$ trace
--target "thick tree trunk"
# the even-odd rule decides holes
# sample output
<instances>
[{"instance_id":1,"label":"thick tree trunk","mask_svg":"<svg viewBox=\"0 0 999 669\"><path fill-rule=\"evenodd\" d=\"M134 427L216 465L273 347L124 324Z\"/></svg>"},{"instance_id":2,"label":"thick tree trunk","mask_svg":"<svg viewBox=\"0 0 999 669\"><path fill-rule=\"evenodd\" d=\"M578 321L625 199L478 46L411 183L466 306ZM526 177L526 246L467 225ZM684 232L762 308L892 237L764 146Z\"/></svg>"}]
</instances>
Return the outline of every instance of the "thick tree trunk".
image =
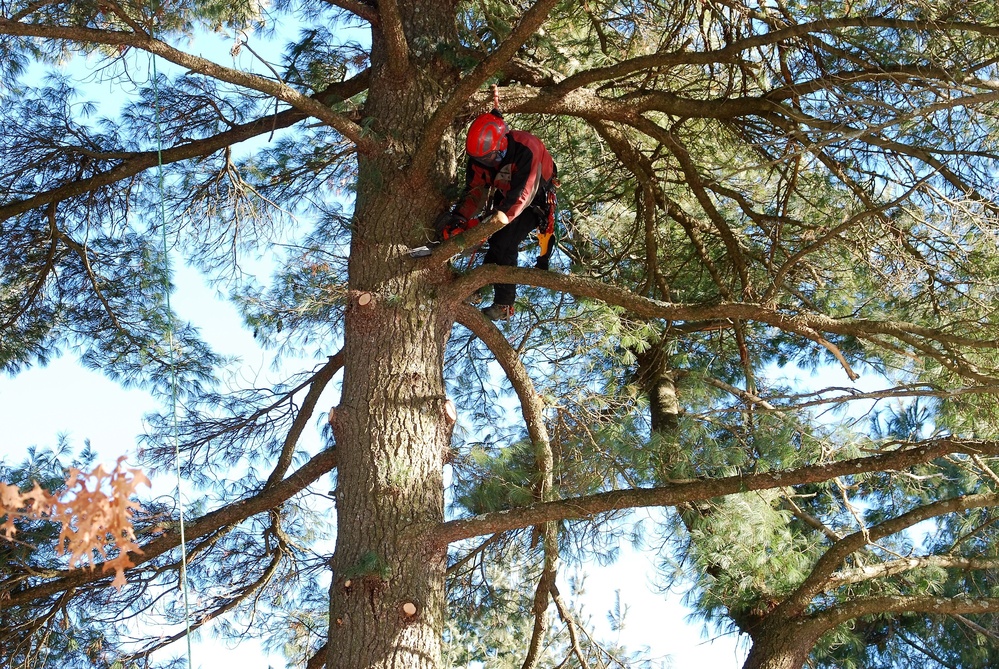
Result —
<instances>
[{"instance_id":1,"label":"thick tree trunk","mask_svg":"<svg viewBox=\"0 0 999 669\"><path fill-rule=\"evenodd\" d=\"M750 634L753 642L750 652L742 669L802 669L820 634L818 630L812 628L803 621L790 621L781 619L763 622L757 625Z\"/></svg>"},{"instance_id":2,"label":"thick tree trunk","mask_svg":"<svg viewBox=\"0 0 999 669\"><path fill-rule=\"evenodd\" d=\"M332 420L337 450L337 538L330 595L329 669L394 668L436 668L440 663L444 608L445 551L430 547L421 539L443 520L443 457L450 444L451 424L444 413L443 351L454 319L435 297L435 286L445 279L445 269L416 272L405 248L424 242L428 223L444 208L443 187L455 176L454 138L444 138L436 174L411 174L405 167L429 116L440 103L444 81L454 76L445 63L418 53L391 65L389 53L406 55L397 39L390 49L378 30L373 31L371 84L365 108L372 131L388 150L359 157L358 188L349 266L349 300L345 321L343 393ZM443 37L453 41L454 13L450 2L421 3L398 1L399 17L410 44L438 44Z\"/></svg>"}]
</instances>

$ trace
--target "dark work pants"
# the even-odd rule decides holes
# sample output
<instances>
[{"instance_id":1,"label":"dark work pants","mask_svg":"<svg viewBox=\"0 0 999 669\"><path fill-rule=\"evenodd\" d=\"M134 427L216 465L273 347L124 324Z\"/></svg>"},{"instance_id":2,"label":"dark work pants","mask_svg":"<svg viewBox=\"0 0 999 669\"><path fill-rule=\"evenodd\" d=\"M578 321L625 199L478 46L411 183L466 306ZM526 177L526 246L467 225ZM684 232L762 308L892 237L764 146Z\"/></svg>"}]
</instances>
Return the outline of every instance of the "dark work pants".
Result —
<instances>
[{"instance_id":1,"label":"dark work pants","mask_svg":"<svg viewBox=\"0 0 999 669\"><path fill-rule=\"evenodd\" d=\"M506 266L517 266L518 255L520 245L538 226L540 222L536 207L527 207L517 218L489 237L489 247L483 262ZM516 295L516 284L495 284L493 304L513 305Z\"/></svg>"}]
</instances>

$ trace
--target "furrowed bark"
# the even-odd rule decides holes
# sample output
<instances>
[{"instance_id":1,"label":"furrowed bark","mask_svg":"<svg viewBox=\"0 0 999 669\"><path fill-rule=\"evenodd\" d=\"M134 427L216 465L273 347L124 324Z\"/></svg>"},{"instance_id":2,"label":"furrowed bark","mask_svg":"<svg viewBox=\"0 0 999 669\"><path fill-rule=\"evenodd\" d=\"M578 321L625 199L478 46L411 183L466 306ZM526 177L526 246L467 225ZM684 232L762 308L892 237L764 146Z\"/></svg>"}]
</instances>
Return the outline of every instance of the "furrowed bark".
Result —
<instances>
[{"instance_id":1,"label":"furrowed bark","mask_svg":"<svg viewBox=\"0 0 999 669\"><path fill-rule=\"evenodd\" d=\"M390 6L389 36L407 36L411 50L408 67L400 69L401 50L376 33L371 48L372 80L365 106L373 134L392 129L391 150L358 155L358 187L348 268L349 288L345 318L343 395L330 420L339 451L336 491L337 541L332 562L327 669L436 669L441 662L446 554L443 546L420 541L444 520L443 469L453 425L445 412L444 350L453 322L452 308L438 298L438 288L448 277L447 267L421 265L409 259L406 249L423 243L436 215L447 205L443 192L458 174L455 137L439 135L432 140L432 166L418 174L405 168L433 111L442 103L443 81L453 82L457 74L442 60L416 46L454 41L454 2L427 3L398 0Z\"/></svg>"}]
</instances>

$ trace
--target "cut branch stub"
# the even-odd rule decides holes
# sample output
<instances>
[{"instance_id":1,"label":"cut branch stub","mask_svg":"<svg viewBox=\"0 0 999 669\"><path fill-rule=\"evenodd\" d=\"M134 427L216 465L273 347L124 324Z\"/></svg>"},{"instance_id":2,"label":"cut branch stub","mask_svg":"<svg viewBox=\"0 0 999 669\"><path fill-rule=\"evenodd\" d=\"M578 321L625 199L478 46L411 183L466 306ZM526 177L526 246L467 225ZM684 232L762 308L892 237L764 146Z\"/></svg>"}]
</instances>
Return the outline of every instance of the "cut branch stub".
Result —
<instances>
[{"instance_id":1,"label":"cut branch stub","mask_svg":"<svg viewBox=\"0 0 999 669\"><path fill-rule=\"evenodd\" d=\"M418 609L416 605L412 602L406 602L401 605L402 612L406 617L410 618L414 617L417 613Z\"/></svg>"},{"instance_id":2,"label":"cut branch stub","mask_svg":"<svg viewBox=\"0 0 999 669\"><path fill-rule=\"evenodd\" d=\"M373 295L369 292L360 292L357 298L357 304L362 307L365 307L369 305L373 302Z\"/></svg>"},{"instance_id":3,"label":"cut branch stub","mask_svg":"<svg viewBox=\"0 0 999 669\"><path fill-rule=\"evenodd\" d=\"M447 399L444 405L444 413L447 420L449 424L454 424L457 419L457 412L456 407L454 403L451 399Z\"/></svg>"}]
</instances>

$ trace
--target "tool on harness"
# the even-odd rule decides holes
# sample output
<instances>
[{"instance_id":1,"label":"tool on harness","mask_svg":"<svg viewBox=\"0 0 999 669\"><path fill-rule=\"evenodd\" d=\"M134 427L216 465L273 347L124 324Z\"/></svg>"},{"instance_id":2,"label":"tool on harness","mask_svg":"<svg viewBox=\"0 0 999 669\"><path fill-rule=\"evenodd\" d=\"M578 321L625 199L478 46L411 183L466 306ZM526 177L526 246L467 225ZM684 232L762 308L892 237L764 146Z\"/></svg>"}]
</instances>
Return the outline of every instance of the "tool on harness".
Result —
<instances>
[{"instance_id":1,"label":"tool on harness","mask_svg":"<svg viewBox=\"0 0 999 669\"><path fill-rule=\"evenodd\" d=\"M538 227L535 231L539 245L539 255L534 266L539 269L548 270L551 256L558 243L560 236L556 225L557 197L556 190L560 183L557 178L553 178L551 185L546 192L546 210L543 214Z\"/></svg>"}]
</instances>

